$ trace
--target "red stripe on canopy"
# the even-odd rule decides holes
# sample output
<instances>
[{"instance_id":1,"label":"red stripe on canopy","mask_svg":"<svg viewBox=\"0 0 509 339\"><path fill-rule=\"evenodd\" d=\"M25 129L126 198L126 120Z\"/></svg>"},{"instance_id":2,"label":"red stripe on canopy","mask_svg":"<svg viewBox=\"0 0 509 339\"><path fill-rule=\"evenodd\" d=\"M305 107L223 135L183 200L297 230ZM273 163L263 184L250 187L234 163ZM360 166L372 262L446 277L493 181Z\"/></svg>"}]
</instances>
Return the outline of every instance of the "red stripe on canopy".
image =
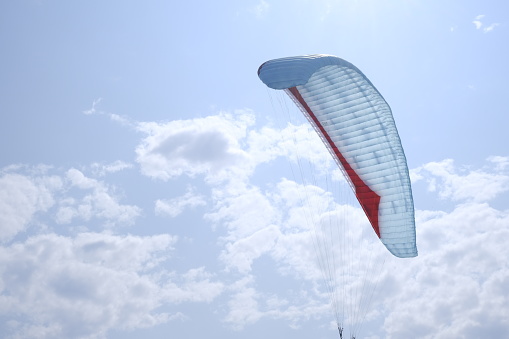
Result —
<instances>
[{"instance_id":1,"label":"red stripe on canopy","mask_svg":"<svg viewBox=\"0 0 509 339\"><path fill-rule=\"evenodd\" d=\"M347 161L342 154L317 118L305 101L296 87L290 87L289 91L311 119L327 143L329 147L333 151L335 156L343 168L355 190L355 194L370 222L376 234L380 238L378 219L380 196L369 188L367 185L359 176Z\"/></svg>"}]
</instances>

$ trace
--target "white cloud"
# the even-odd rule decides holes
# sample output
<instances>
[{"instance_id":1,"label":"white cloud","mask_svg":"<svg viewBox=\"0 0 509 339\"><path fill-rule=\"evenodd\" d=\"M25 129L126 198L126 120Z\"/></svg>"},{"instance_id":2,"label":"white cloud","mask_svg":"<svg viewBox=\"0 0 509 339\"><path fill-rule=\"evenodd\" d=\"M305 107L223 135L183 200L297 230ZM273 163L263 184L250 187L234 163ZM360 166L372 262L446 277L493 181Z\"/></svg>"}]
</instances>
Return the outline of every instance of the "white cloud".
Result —
<instances>
[{"instance_id":1,"label":"white cloud","mask_svg":"<svg viewBox=\"0 0 509 339\"><path fill-rule=\"evenodd\" d=\"M160 258L157 252L169 248L175 241L169 236L157 236L145 239L132 237L117 237L100 234L83 234L74 239L49 234L30 238L24 243L1 249L2 291L2 313L5 318L19 313L28 325L53 329L48 337L85 337L92 334L102 338L109 327L132 328L152 325L164 321L168 315L155 313L154 309L162 304L159 298L160 290L156 281L148 275L137 272L146 264L155 266ZM16 331L27 331L16 327ZM43 334L33 336L42 338Z\"/></svg>"},{"instance_id":2,"label":"white cloud","mask_svg":"<svg viewBox=\"0 0 509 339\"><path fill-rule=\"evenodd\" d=\"M168 123L138 123L138 129L148 135L137 148L137 161L145 175L162 180L167 180L183 175L194 176L205 175L206 181L215 185L228 180L247 180L257 166L280 157L286 157L295 163L302 160L311 162L320 171L329 170L333 162L320 139L308 124L296 125L290 124L280 129L266 127L254 129L254 115L249 111L235 111L234 114L224 113L203 118L173 121Z\"/></svg>"},{"instance_id":3,"label":"white cloud","mask_svg":"<svg viewBox=\"0 0 509 339\"><path fill-rule=\"evenodd\" d=\"M501 25L498 23L493 23L483 29L484 32L487 33L492 31L497 27Z\"/></svg>"},{"instance_id":4,"label":"white cloud","mask_svg":"<svg viewBox=\"0 0 509 339\"><path fill-rule=\"evenodd\" d=\"M227 228L227 234L223 239L225 248L220 257L227 266L246 274L251 272L253 262L264 255L268 255L281 265L282 270L305 279L316 280L322 278L316 262L313 241L316 231L315 226L321 223L328 225L347 214L351 223L357 226L352 231L351 237L361 237L365 231L372 232L360 208L355 208L348 205L337 205L333 200L333 196L322 188L309 184L299 184L292 180L282 179L278 184L269 186L265 192L254 186L248 186L237 183L227 188L215 189L213 197L216 202L213 212L207 214L206 218L216 224ZM351 195L350 188L343 184L343 195Z\"/></svg>"},{"instance_id":5,"label":"white cloud","mask_svg":"<svg viewBox=\"0 0 509 339\"><path fill-rule=\"evenodd\" d=\"M88 221L92 219L98 219L103 221L105 226L110 227L118 225L130 225L134 224L135 220L141 213L141 209L133 205L123 205L119 203L117 198L113 195L110 188L102 182L92 178L87 177L80 171L76 169L69 169L66 174L66 178L69 183L70 188L75 187L85 191L92 191L86 194L80 199L77 194L71 197L60 200L58 210L56 214L56 221L60 224L69 224L76 218Z\"/></svg>"},{"instance_id":6,"label":"white cloud","mask_svg":"<svg viewBox=\"0 0 509 339\"><path fill-rule=\"evenodd\" d=\"M431 191L437 191L440 197L444 199L449 198L455 201L467 200L479 202L492 200L500 194L509 190L509 173L498 171L494 172L489 168L481 170L469 170L465 168L458 168L452 159L447 159L440 162L432 162L424 165L412 171L414 181L425 178L428 183L428 189ZM490 158L489 161L497 164L497 168L501 170L505 169L505 158Z\"/></svg>"},{"instance_id":7,"label":"white cloud","mask_svg":"<svg viewBox=\"0 0 509 339\"><path fill-rule=\"evenodd\" d=\"M94 163L91 165L92 171L95 175L100 176L105 176L105 175L121 171L127 169L131 168L134 166L132 164L122 161L118 160L116 161L108 164Z\"/></svg>"},{"instance_id":8,"label":"white cloud","mask_svg":"<svg viewBox=\"0 0 509 339\"><path fill-rule=\"evenodd\" d=\"M484 18L485 15L478 15L478 17L477 15L472 23L476 26L476 29L480 29L482 26L483 25L481 21L480 20Z\"/></svg>"},{"instance_id":9,"label":"white cloud","mask_svg":"<svg viewBox=\"0 0 509 339\"><path fill-rule=\"evenodd\" d=\"M272 225L256 231L252 234L238 240L226 244L226 248L220 258L229 265L233 266L241 272L246 273L250 271L252 262L264 254L270 252L274 249L276 242L280 235L279 229L276 226Z\"/></svg>"},{"instance_id":10,"label":"white cloud","mask_svg":"<svg viewBox=\"0 0 509 339\"><path fill-rule=\"evenodd\" d=\"M225 286L222 282L215 281L211 281L214 276L213 274L209 273L202 267L199 268L191 269L183 274L177 275L171 275L173 281L165 285L164 286L164 295L171 303L194 302L210 302L222 293L223 293Z\"/></svg>"},{"instance_id":11,"label":"white cloud","mask_svg":"<svg viewBox=\"0 0 509 339\"><path fill-rule=\"evenodd\" d=\"M245 176L231 179L225 184L219 185L214 184L212 189L213 211L206 214L206 219L212 221L215 227L226 230L226 234L219 239L223 250L220 257L228 272L237 272L247 277L254 275L254 263L263 258L273 261L282 277L308 283L312 294L288 302L284 297L260 292L250 283L234 294L229 303L229 312L225 319L233 328L242 328L263 318L285 318L294 326L298 326L299 322L310 317L310 311L318 317L329 313L328 298L316 285L323 277L316 259L314 240L314 226L318 223L326 225L347 215L353 227L348 237L357 239L368 233L368 239L375 240L377 245L382 248L361 209L345 205L335 205L331 194L316 186L316 181L325 175L333 177L327 185L341 186L337 181L340 170L331 171L335 166L321 141L307 125L289 125L279 130L267 127L250 130L244 142L238 142L246 148L252 162ZM252 173L255 166L272 161L281 156L292 165L297 180L304 180L305 184L300 184L292 180L283 179L279 182L269 184L262 189L250 183L248 174ZM353 265L373 252L372 244L360 245L364 254L342 258ZM351 282L352 288L360 289L357 283ZM328 255L335 251L328 244ZM363 271L369 269L364 264ZM349 191L350 187L341 187ZM308 204L312 205L311 211Z\"/></svg>"},{"instance_id":12,"label":"white cloud","mask_svg":"<svg viewBox=\"0 0 509 339\"><path fill-rule=\"evenodd\" d=\"M363 260L380 251L383 247L376 238L360 208L335 205L330 194L319 188L311 185L301 185L289 180L284 179L265 193L254 187L246 187L242 190L237 189L231 196L222 190L221 198L217 200L216 211L207 215L210 220L227 228L228 234L222 239L225 245L220 257L228 269L234 269L245 276L247 280L241 280L243 286L232 295L229 305L229 311L225 319L232 327L239 329L258 321L262 318L285 319L295 326L312 315L318 317L330 314L327 294L317 286L324 278L319 263L324 264L335 255L336 266L324 272L328 275L344 274L346 266L352 272L354 266L356 274L347 279L343 277L342 283L360 297L364 285L357 283L362 280L357 273L365 272L374 267L362 264ZM274 262L280 276L290 280L295 279L309 288L309 294L287 300L287 293L273 294L257 290L253 281L248 277L254 277L254 263L263 257ZM337 228L345 234L330 234L329 225L347 218L353 229ZM338 250L345 245L340 239L349 239L349 252ZM322 252L321 260L317 260L317 246ZM319 224L323 225L325 234L320 234ZM326 240L314 243L321 236ZM369 244L362 240L353 239L370 239ZM372 235L365 237L366 232Z\"/></svg>"},{"instance_id":13,"label":"white cloud","mask_svg":"<svg viewBox=\"0 0 509 339\"><path fill-rule=\"evenodd\" d=\"M172 314L161 311L160 307L168 303L195 302L209 302L222 292L223 284L211 281L212 276L202 268L191 269L180 277L164 270L163 263L167 261L177 239L169 235L158 235L146 237L130 236L117 236L100 233L84 233L72 238L50 234L31 237L24 242L0 248L0 316L4 335L14 338L104 338L109 329L131 329L147 327L185 317L181 311Z\"/></svg>"},{"instance_id":14,"label":"white cloud","mask_svg":"<svg viewBox=\"0 0 509 339\"><path fill-rule=\"evenodd\" d=\"M262 314L259 310L258 299L259 295L255 288L252 287L253 277L245 277L234 284L230 287L234 293L228 304L230 310L228 315L226 316L225 321L231 323L234 328L239 329L243 328L247 324L251 324L259 320L262 316Z\"/></svg>"},{"instance_id":15,"label":"white cloud","mask_svg":"<svg viewBox=\"0 0 509 339\"><path fill-rule=\"evenodd\" d=\"M483 20L485 16L486 15L479 15L475 17L476 18L472 22L478 30L482 28L483 32L486 33L493 31L496 27L500 26L500 23L491 23L490 25L486 26L484 24L481 20Z\"/></svg>"},{"instance_id":16,"label":"white cloud","mask_svg":"<svg viewBox=\"0 0 509 339\"><path fill-rule=\"evenodd\" d=\"M488 203L509 190L508 157L491 156L484 167L477 169L457 165L450 159L423 165L411 171L413 184L424 183L441 198L457 203L453 212L417 210L418 245L421 256L411 260L391 259L375 236L357 203L343 203L326 185L300 179L300 175L334 176L333 186L338 186L337 171L331 173L332 161L314 132L305 126L288 125L279 129L269 127L255 128L253 115L246 110L234 116L226 113L199 119L176 121L164 124L144 123L136 125L145 135L137 150L138 161L144 174L164 181L183 175L195 177L202 175L213 193L207 198L190 187L183 196L167 200L156 200L155 212L175 217L187 209L202 206L213 207L205 215L205 220L212 222L221 249L213 253L223 267L221 283L203 267L187 268L185 273L166 271L163 266L168 257L164 247L171 249L176 239L159 238L154 250L146 250L143 243L156 240L132 236L124 237L91 233L70 238L53 235L34 237L16 245L22 254L34 248L63 264L51 268L44 257L24 261L22 266L56 288L46 291L29 286L25 290L43 293L40 300L57 303L46 318L37 307L31 314L26 306L19 306L21 317L5 323L11 332L25 335L53 337L70 333L69 324L79 317L84 317L82 333L104 335L108 329L139 328L186 317L185 313L156 311L162 305L189 302L211 302L221 295L227 298L223 319L231 328L240 329L264 319L284 319L293 328L311 317L329 317L330 311L319 265L328 259L316 259L317 240L321 239L320 226L329 226L341 218L353 227L344 230L343 239L334 249L349 247L353 256L344 259L354 268L342 282L347 295L364 295L357 272L371 272L385 259L379 293L373 296L373 305L365 319L374 323L383 323L388 338L406 338L416 335L424 338L457 337L478 337L484 329L488 334L494 328L507 332L507 296L508 268L503 259L509 255L502 240L508 237L509 219L507 211L498 211ZM58 178L62 184L49 191L53 202L35 210L44 211L56 206L59 222L100 220L112 224L126 223L122 216L130 213L133 220L142 212L135 206L121 204L115 188L76 169L71 169ZM254 184L254 175L261 164L273 164L278 157L293 165L294 178L274 178L260 186ZM267 261L274 265L271 280L275 277L298 283L299 290L274 291L259 286L264 277L259 265ZM136 307L126 301L115 302L117 295L95 297L100 289L111 290L114 283L128 294L139 288L147 300L132 300ZM79 293L87 295L86 301L79 301L88 317L76 311L60 322L58 310L69 309ZM20 302L19 292L0 294L6 308ZM13 253L14 246L2 248L0 269L4 270ZM2 288L16 289L2 273ZM85 277L101 275L108 281L100 283ZM86 252L80 249L85 242L95 251ZM98 165L96 175L106 173L106 168ZM363 265L365 258L374 262L375 266ZM100 320L93 312L106 312ZM70 282L65 286L55 284L59 280ZM359 301L343 299L348 306ZM35 302L30 293L26 303ZM471 320L485 318L486 324ZM118 163L111 173L125 165ZM101 297L111 304L106 308ZM32 177L25 177L37 187ZM368 285L377 282L368 278Z\"/></svg>"},{"instance_id":17,"label":"white cloud","mask_svg":"<svg viewBox=\"0 0 509 339\"><path fill-rule=\"evenodd\" d=\"M213 197L216 202L214 212L206 214L206 218L228 229L227 240L235 240L250 235L259 230L273 223L276 217L276 211L267 197L260 189L254 186L247 186L239 182L238 185L230 185L224 188L213 189Z\"/></svg>"},{"instance_id":18,"label":"white cloud","mask_svg":"<svg viewBox=\"0 0 509 339\"><path fill-rule=\"evenodd\" d=\"M509 157L497 156L489 156L487 160L495 164L495 170L500 172L505 170L508 169L509 169Z\"/></svg>"},{"instance_id":19,"label":"white cloud","mask_svg":"<svg viewBox=\"0 0 509 339\"><path fill-rule=\"evenodd\" d=\"M208 180L224 180L232 175L233 171L244 173L246 169L241 165L249 161L249 157L242 149L239 143L245 136L247 128L255 122L252 113L244 111L236 111L234 115L223 113L219 115L189 120L180 120L167 123L140 123L137 128L148 135L136 149L137 160L141 167L142 173L148 176L163 180L167 180L184 174L192 177L199 174L205 175Z\"/></svg>"},{"instance_id":20,"label":"white cloud","mask_svg":"<svg viewBox=\"0 0 509 339\"><path fill-rule=\"evenodd\" d=\"M323 171L329 171L334 164L332 158L326 150L321 140L309 124L305 123L300 125L295 125L290 123L280 128L274 128L264 127L258 130L250 131L247 141L248 145L248 153L253 156L256 165L274 160L278 157L284 157L296 164L300 161L307 163L308 162L323 174Z\"/></svg>"},{"instance_id":21,"label":"white cloud","mask_svg":"<svg viewBox=\"0 0 509 339\"><path fill-rule=\"evenodd\" d=\"M67 171L66 176L67 178L70 182L72 186L75 186L81 189L89 189L100 188L101 184L96 180L91 178L87 178L82 172L76 169L72 168L71 169Z\"/></svg>"},{"instance_id":22,"label":"white cloud","mask_svg":"<svg viewBox=\"0 0 509 339\"><path fill-rule=\"evenodd\" d=\"M175 217L182 213L186 208L192 208L200 206L205 206L206 204L205 196L196 193L194 188L188 188L187 192L182 196L173 199L165 200L158 199L155 203L155 213L161 215L167 215L171 217Z\"/></svg>"},{"instance_id":23,"label":"white cloud","mask_svg":"<svg viewBox=\"0 0 509 339\"><path fill-rule=\"evenodd\" d=\"M88 115L104 115L108 116L111 120L121 124L135 129L136 127L136 122L134 122L130 119L127 117L112 113L106 112L107 111L98 110L97 107L101 102L103 98L98 98L93 101L92 106L90 109L82 111L83 114Z\"/></svg>"},{"instance_id":24,"label":"white cloud","mask_svg":"<svg viewBox=\"0 0 509 339\"><path fill-rule=\"evenodd\" d=\"M384 327L388 338L406 338L416 335L425 338L459 337L476 338L483 333L504 333L509 330L506 320L509 310L504 286L509 282L509 267L504 260L509 255L502 239L507 239L509 227L508 212L498 211L487 203L509 189L508 163L507 157L489 157L486 165L480 169L456 166L452 160L428 163L412 171L413 182L425 181L443 199L461 202L451 213L440 211L417 211L418 244L420 255L415 259L403 260L390 257L375 238L360 208L333 204L326 192L312 186L304 186L285 179L263 191L251 185L215 191L216 210L207 216L213 221L228 228L228 234L224 239L225 247L221 257L225 265L245 275L245 279L238 281L239 289L233 291L225 321L235 328L240 329L264 318L285 319L294 324L307 318L303 311L313 309L316 316L324 316L330 312L321 288L314 289L309 285L309 299L287 299L284 293L271 295L256 288L255 261L268 257L275 263L280 275L315 284L323 278L315 258L316 253L312 243L314 233L312 229L322 222L328 223L330 211L336 211L340 216L343 208L348 210L348 219L352 227L345 235L355 255L347 260L359 272L381 271L380 291L374 296L365 318L369 322L386 316ZM343 280L348 294L362 296L363 287L359 283L363 277ZM315 217L309 224L307 209L308 204L313 206ZM477 319L485 314L490 324L476 323L470 319ZM350 304L367 303L352 299L341 301ZM385 258L388 262L381 270L379 258ZM371 261L374 266L365 264L363 260ZM378 279L368 278L375 285ZM422 309L426 310L426 315L422 316Z\"/></svg>"},{"instance_id":25,"label":"white cloud","mask_svg":"<svg viewBox=\"0 0 509 339\"><path fill-rule=\"evenodd\" d=\"M285 319L294 327L312 315L320 317L330 313L325 291L320 284L322 273L316 255L316 241L322 233L313 231L316 225L328 223L346 214L352 227L343 235L351 241L335 248L350 246L354 255L345 260L359 272L381 271L380 292L373 297L373 305L364 319L375 322L386 316L384 327L388 337L407 338L417 333L420 337L437 337L436 323L443 330L438 337L468 337L469 330L478 337L480 328L489 329L489 325L468 322L484 313L494 326L505 328L506 306L497 306L508 302L500 288L507 279L507 266L498 259L508 255L500 242L509 224L507 213L495 210L487 204L509 189L508 161L506 157L490 157L484 167L479 169L457 166L451 159L425 164L411 171L413 183L424 182L443 199L461 203L450 213L439 211L417 211L418 243L420 255L417 259L403 261L390 258L376 238L360 208L339 204L326 191L307 182L297 183L301 171L332 175L337 179L337 172L331 172L333 165L319 138L306 126L288 125L278 129L269 127L254 128L253 117L248 114L235 121L227 114L165 124L140 124L138 128L148 135L137 149L138 161L146 175L165 180L181 175L203 174L212 188L213 209L205 218L225 233L218 241L224 249L219 255L227 274L240 274L241 278L227 289L229 299L225 322L237 330L266 318ZM291 298L287 292L264 291L257 287L257 262L270 259L275 265L278 276L302 282L308 294ZM251 182L251 176L259 165L272 162L278 158L284 158L294 165L296 177L258 187ZM185 208L195 206L193 195L189 192L177 199L157 202L156 209L161 213L176 215ZM341 282L350 295L362 295L362 278L352 275ZM388 262L383 269L362 262L374 257L386 258ZM349 305L360 302L354 298L342 301ZM426 316L418 316L420 308L426 310ZM311 219L307 204L314 206ZM203 156L203 147L210 151ZM501 313L493 312L496 305ZM491 241L496 245L485 245Z\"/></svg>"},{"instance_id":26,"label":"white cloud","mask_svg":"<svg viewBox=\"0 0 509 339\"><path fill-rule=\"evenodd\" d=\"M39 212L46 212L55 202L53 193L61 188L62 182L59 177L42 175L34 177L19 174L8 171L0 176L0 241L7 241L17 234L26 230L34 215Z\"/></svg>"},{"instance_id":27,"label":"white cloud","mask_svg":"<svg viewBox=\"0 0 509 339\"><path fill-rule=\"evenodd\" d=\"M235 330L240 330L263 319L284 319L290 322L290 326L295 329L301 327L301 322L313 318L318 318L330 312L329 305L317 300L315 295L307 293L306 290L293 291L289 298L281 297L277 294L260 292L256 287L256 278L252 275L248 275L229 286L231 296L228 302L228 313L223 320Z\"/></svg>"},{"instance_id":28,"label":"white cloud","mask_svg":"<svg viewBox=\"0 0 509 339\"><path fill-rule=\"evenodd\" d=\"M509 235L509 213L495 210L486 203L468 203L457 206L451 213L422 211L417 214L419 257L406 262L398 268L394 266L389 269L383 287L388 295L386 306L389 313L385 321L387 336L393 338L406 338L415 336L421 338L452 338L506 337L509 333L509 301L505 291L509 285L509 266L506 259L509 255L509 251L505 241Z\"/></svg>"},{"instance_id":29,"label":"white cloud","mask_svg":"<svg viewBox=\"0 0 509 339\"><path fill-rule=\"evenodd\" d=\"M134 205L125 205L120 203L114 187L110 187L103 182L86 176L80 171L73 168L62 174L57 170L38 166L34 167L20 166L4 169L0 178L0 227L1 231L0 240L7 241L19 233L25 231L31 226L36 225L45 228L49 227L40 221L34 220L34 216L38 213L42 216L44 212L59 224L69 224L75 220L88 221L94 220L102 222L102 226L132 225L141 213L141 209ZM50 175L50 171L56 173Z\"/></svg>"}]
</instances>

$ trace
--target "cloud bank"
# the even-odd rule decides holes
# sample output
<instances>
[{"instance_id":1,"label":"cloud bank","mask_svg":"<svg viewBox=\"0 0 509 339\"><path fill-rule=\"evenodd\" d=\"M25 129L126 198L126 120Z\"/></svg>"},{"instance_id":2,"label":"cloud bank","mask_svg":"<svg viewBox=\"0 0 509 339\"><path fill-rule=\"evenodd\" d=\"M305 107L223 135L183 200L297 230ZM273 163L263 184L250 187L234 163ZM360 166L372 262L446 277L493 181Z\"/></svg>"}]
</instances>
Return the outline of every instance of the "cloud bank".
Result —
<instances>
[{"instance_id":1,"label":"cloud bank","mask_svg":"<svg viewBox=\"0 0 509 339\"><path fill-rule=\"evenodd\" d=\"M419 257L404 262L385 254L356 203L344 201L329 188L343 185L319 139L304 125L258 126L251 111L244 110L201 118L160 123L153 122L135 123L136 129L142 133L134 165L120 161L84 169L58 169L41 166L10 166L0 171L0 241L0 290L3 336L9 338L96 338L107 337L108 331L144 328L194 316L178 306L187 303L212 303L221 300L213 309L227 326L239 331L264 319L282 320L295 329L309 319L330 319L330 306L315 248L322 235L319 226L346 215L353 228L344 230L355 245L350 260L354 267L360 267L362 258L383 257L384 266L364 266L365 271L378 271L377 288L363 317L365 325L362 334L374 338L383 332L387 338L454 338L503 337L509 335L507 288L509 284L508 249L504 241L509 235L509 211L496 207L509 191L509 157L492 155L481 169L458 165L451 158L428 163L411 170L414 188L421 186L436 197L436 210L420 209L416 198ZM207 256L215 258L219 269L202 265L173 268L181 238L165 229L150 235L129 235L126 230L144 223L142 215L174 218L187 212L199 213L204 226L215 236L215 252L206 252ZM129 200L116 185L107 182L110 177L133 168L139 170L139 176L167 185L184 178L191 182L184 194L170 199L152 196L152 210L144 210ZM330 186L290 174L260 179L258 172L266 166L275 166L280 160L305 174L308 166L313 173L331 176ZM282 278L291 287L279 290L266 282ZM360 279L344 279L346 291L354 290ZM443 210L439 206L446 201L454 205L453 209ZM259 263L270 263L271 272L263 271ZM205 184L209 193L197 189Z\"/></svg>"}]
</instances>

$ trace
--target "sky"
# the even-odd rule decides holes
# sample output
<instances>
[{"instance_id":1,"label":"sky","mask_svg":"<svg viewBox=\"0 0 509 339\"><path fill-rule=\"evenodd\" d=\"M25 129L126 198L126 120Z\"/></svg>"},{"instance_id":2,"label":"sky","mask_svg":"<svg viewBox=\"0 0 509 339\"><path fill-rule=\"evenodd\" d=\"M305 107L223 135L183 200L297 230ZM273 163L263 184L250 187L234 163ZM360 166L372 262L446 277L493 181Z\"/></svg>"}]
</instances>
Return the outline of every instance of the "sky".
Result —
<instances>
[{"instance_id":1,"label":"sky","mask_svg":"<svg viewBox=\"0 0 509 339\"><path fill-rule=\"evenodd\" d=\"M509 5L503 1L345 0L95 1L6 0L0 3L0 332L1 338L315 338L339 338L330 304L313 248L313 224L302 221L309 209L298 197L302 192L320 208L311 208L315 217L347 210L354 275L376 272L361 328L344 330L361 338L509 338L509 245L509 170L507 97L509 22ZM370 79L391 106L408 162L416 212L418 257L404 260L392 257L376 239L356 200L295 177L296 158L308 162L311 174L330 176L331 188L344 186L324 147L301 117L289 124L279 103L282 95L266 88L257 76L257 68L269 59L319 53L335 55L354 64ZM368 255L374 264L371 268L361 264ZM344 283L353 288L364 277Z\"/></svg>"}]
</instances>

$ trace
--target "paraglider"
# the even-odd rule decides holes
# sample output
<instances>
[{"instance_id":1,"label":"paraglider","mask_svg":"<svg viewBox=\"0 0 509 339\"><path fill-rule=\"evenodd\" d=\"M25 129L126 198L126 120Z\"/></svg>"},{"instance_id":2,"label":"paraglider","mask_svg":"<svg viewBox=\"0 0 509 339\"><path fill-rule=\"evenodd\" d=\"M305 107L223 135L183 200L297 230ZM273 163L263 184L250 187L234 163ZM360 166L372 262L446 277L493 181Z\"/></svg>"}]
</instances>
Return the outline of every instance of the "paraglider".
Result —
<instances>
[{"instance_id":1,"label":"paraglider","mask_svg":"<svg viewBox=\"0 0 509 339\"><path fill-rule=\"evenodd\" d=\"M356 67L347 61L331 55L309 55L270 60L262 64L258 70L258 75L262 82L270 88L284 91L300 109L321 139L347 180L375 233L390 253L397 257L408 258L417 256L414 208L407 162L390 107L368 78ZM339 336L343 338L343 327L338 319Z\"/></svg>"},{"instance_id":2,"label":"paraglider","mask_svg":"<svg viewBox=\"0 0 509 339\"><path fill-rule=\"evenodd\" d=\"M269 87L275 89L284 89L299 107L318 133L343 172L378 237L391 253L398 257L413 257L417 255L413 201L406 159L390 108L381 95L361 71L345 60L330 55L312 55L308 56L284 58L268 61L261 65L258 71L259 78Z\"/></svg>"}]
</instances>

